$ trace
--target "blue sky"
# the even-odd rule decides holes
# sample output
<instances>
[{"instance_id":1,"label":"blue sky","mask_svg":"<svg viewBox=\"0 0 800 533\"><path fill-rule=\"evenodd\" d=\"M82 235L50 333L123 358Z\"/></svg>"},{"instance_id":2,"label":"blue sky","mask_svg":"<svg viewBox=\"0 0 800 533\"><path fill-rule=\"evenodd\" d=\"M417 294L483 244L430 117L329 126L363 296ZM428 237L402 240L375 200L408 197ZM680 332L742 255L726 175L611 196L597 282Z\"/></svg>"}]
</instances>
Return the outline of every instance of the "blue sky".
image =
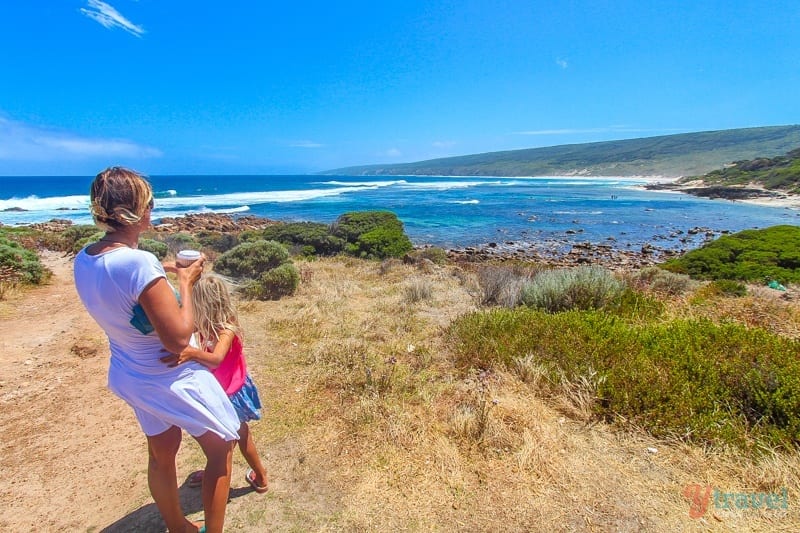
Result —
<instances>
[{"instance_id":1,"label":"blue sky","mask_svg":"<svg viewBox=\"0 0 800 533\"><path fill-rule=\"evenodd\" d=\"M0 175L93 175L110 164L128 165L148 174L303 173L362 164L406 162L464 154L730 128L800 123L800 4L796 1L666 1L408 0L313 2L138 0L19 0L5 2L0 26Z\"/></svg>"}]
</instances>

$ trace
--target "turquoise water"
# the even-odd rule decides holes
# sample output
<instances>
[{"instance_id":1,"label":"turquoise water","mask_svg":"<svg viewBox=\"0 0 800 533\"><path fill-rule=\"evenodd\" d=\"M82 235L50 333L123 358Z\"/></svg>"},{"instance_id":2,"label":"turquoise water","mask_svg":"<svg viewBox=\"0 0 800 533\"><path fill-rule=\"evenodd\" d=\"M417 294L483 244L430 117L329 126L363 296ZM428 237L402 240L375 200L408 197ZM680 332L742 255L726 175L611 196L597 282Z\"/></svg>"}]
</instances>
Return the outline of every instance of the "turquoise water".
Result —
<instances>
[{"instance_id":1,"label":"turquoise water","mask_svg":"<svg viewBox=\"0 0 800 533\"><path fill-rule=\"evenodd\" d=\"M800 211L779 208L756 206L722 200L708 200L677 193L647 191L636 187L647 182L628 178L480 177L375 177L302 175L298 176L150 176L156 198L153 219L202 212L229 213L233 215L255 215L283 221L333 222L340 214L350 211L378 209L395 211L415 244L431 244L446 247L476 246L492 242L513 242L526 245L559 244L578 242L609 243L618 248L639 246L647 241L665 248L687 247L677 239L695 226L728 231L800 223ZM54 218L69 219L77 223L92 223L87 208L90 176L84 177L0 177L0 223L12 225L46 221Z\"/></svg>"}]
</instances>

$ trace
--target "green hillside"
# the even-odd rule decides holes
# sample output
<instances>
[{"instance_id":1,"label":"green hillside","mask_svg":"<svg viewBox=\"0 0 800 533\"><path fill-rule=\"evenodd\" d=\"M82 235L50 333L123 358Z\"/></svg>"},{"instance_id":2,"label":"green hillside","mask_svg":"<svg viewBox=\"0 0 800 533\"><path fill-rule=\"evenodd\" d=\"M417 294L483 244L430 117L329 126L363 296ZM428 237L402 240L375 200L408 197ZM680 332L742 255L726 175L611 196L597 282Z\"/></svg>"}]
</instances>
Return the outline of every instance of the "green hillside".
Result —
<instances>
[{"instance_id":1,"label":"green hillside","mask_svg":"<svg viewBox=\"0 0 800 533\"><path fill-rule=\"evenodd\" d=\"M790 125L701 132L634 139L496 152L445 158L412 163L350 167L326 171L321 174L362 175L431 175L518 176L558 175L615 176L653 175L671 177L703 175L733 161L783 155L800 145L800 125Z\"/></svg>"},{"instance_id":2,"label":"green hillside","mask_svg":"<svg viewBox=\"0 0 800 533\"><path fill-rule=\"evenodd\" d=\"M759 185L769 190L776 190L800 195L800 148L788 152L786 155L772 158L762 157L756 159L737 161L721 169L715 170L702 176L685 178L680 181L684 182L700 180L707 186L741 187L751 185Z\"/></svg>"}]
</instances>

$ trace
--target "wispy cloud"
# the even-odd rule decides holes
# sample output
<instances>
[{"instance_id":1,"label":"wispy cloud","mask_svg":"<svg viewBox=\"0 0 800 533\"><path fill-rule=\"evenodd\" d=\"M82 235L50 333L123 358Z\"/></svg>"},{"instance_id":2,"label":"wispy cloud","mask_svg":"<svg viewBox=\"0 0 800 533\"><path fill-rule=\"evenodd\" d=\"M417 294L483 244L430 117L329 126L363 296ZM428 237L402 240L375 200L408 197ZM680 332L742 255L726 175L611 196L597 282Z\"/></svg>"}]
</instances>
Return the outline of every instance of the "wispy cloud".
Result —
<instances>
[{"instance_id":1,"label":"wispy cloud","mask_svg":"<svg viewBox=\"0 0 800 533\"><path fill-rule=\"evenodd\" d=\"M396 148L391 148L386 151L384 155L395 158L401 156L402 154L400 150Z\"/></svg>"},{"instance_id":2,"label":"wispy cloud","mask_svg":"<svg viewBox=\"0 0 800 533\"><path fill-rule=\"evenodd\" d=\"M116 28L120 28L139 38L145 31L142 26L134 24L121 14L112 6L100 0L88 0L87 4L87 8L81 8L80 11L86 16L94 20L106 28L111 29Z\"/></svg>"},{"instance_id":3,"label":"wispy cloud","mask_svg":"<svg viewBox=\"0 0 800 533\"><path fill-rule=\"evenodd\" d=\"M569 65L567 60L562 58L556 58L556 63L559 67L563 69L568 69Z\"/></svg>"},{"instance_id":4,"label":"wispy cloud","mask_svg":"<svg viewBox=\"0 0 800 533\"><path fill-rule=\"evenodd\" d=\"M433 147L438 148L449 148L453 147L456 143L455 141L434 141L432 144Z\"/></svg>"},{"instance_id":5,"label":"wispy cloud","mask_svg":"<svg viewBox=\"0 0 800 533\"><path fill-rule=\"evenodd\" d=\"M0 116L0 160L34 161L68 159L89 159L98 157L119 158L153 158L162 156L162 152L156 148L140 145L131 141L122 139L103 139L83 137L71 133L34 126Z\"/></svg>"},{"instance_id":6,"label":"wispy cloud","mask_svg":"<svg viewBox=\"0 0 800 533\"><path fill-rule=\"evenodd\" d=\"M299 141L293 141L289 143L289 147L302 148L320 148L326 146L320 143L308 140L301 140Z\"/></svg>"},{"instance_id":7,"label":"wispy cloud","mask_svg":"<svg viewBox=\"0 0 800 533\"><path fill-rule=\"evenodd\" d=\"M522 131L514 132L514 134L521 135L568 135L594 133L663 133L685 131L687 130L674 128L670 129L651 129L635 128L619 126L610 126L610 127L579 129L547 129Z\"/></svg>"}]
</instances>

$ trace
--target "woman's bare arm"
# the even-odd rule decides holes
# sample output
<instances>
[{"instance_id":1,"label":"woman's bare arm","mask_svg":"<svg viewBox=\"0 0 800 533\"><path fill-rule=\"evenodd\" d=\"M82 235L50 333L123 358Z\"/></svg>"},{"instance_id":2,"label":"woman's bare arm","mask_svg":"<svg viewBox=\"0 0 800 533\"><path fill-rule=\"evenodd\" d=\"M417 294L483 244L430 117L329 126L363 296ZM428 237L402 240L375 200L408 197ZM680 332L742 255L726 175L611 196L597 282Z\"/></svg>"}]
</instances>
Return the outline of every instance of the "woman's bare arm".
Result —
<instances>
[{"instance_id":1,"label":"woman's bare arm","mask_svg":"<svg viewBox=\"0 0 800 533\"><path fill-rule=\"evenodd\" d=\"M161 358L162 361L166 362L171 366L175 366L191 360L198 362L211 369L215 369L220 365L227 355L232 345L235 334L230 330L224 329L219 334L219 338L212 352L210 352L190 346L188 346L178 354Z\"/></svg>"},{"instance_id":2,"label":"woman's bare arm","mask_svg":"<svg viewBox=\"0 0 800 533\"><path fill-rule=\"evenodd\" d=\"M194 329L194 323L192 301L192 286L202 272L203 259L195 262L188 267L177 269L179 291L181 298L182 305L179 304L166 278L158 278L148 285L140 294L139 303L142 307L164 346L170 352L179 353L188 346Z\"/></svg>"}]
</instances>

